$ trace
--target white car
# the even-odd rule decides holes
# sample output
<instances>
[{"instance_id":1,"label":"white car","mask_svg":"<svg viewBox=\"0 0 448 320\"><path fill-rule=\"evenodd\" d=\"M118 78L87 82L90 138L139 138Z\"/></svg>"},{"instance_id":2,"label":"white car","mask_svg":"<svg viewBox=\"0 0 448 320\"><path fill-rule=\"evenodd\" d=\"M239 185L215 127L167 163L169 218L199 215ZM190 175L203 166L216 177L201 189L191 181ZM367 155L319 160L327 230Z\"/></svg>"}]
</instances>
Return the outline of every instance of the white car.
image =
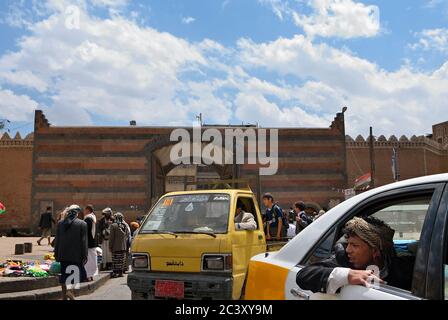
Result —
<instances>
[{"instance_id":1,"label":"white car","mask_svg":"<svg viewBox=\"0 0 448 320\"><path fill-rule=\"evenodd\" d=\"M448 299L448 174L440 174L407 180L376 188L358 195L339 204L314 222L277 252L271 252L254 256L250 262L245 291L245 299L253 300L276 299L304 300L325 299L347 300L364 299L382 300L397 299ZM394 243L397 254L415 256L415 262L413 267L412 290L408 291L386 285L367 287L355 285L344 286L337 294L315 293L301 289L296 282L297 272L307 265L328 258L333 254L335 244L343 238L342 229L346 222L356 216L374 216L384 221L395 230Z\"/></svg>"}]
</instances>

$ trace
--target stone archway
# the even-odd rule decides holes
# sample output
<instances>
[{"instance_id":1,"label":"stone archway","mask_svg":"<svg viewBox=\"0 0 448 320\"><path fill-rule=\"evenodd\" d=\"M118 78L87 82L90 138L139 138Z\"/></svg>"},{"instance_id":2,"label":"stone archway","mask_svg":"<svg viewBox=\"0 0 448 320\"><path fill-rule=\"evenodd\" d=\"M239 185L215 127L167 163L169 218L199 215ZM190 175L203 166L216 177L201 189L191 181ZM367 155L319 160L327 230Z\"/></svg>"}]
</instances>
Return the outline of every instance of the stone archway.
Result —
<instances>
[{"instance_id":1,"label":"stone archway","mask_svg":"<svg viewBox=\"0 0 448 320\"><path fill-rule=\"evenodd\" d=\"M145 152L147 160L148 176L147 184L148 196L151 206L156 202L159 197L165 193L166 178L168 173L178 165L171 162L170 157L170 150L177 142L170 141L170 134L161 134L149 142L145 148ZM238 178L240 169L239 165L235 164L234 165L226 164L222 165L216 164L212 164L213 168L222 180L225 180L234 178ZM193 163L193 158L191 155L188 162Z\"/></svg>"}]
</instances>

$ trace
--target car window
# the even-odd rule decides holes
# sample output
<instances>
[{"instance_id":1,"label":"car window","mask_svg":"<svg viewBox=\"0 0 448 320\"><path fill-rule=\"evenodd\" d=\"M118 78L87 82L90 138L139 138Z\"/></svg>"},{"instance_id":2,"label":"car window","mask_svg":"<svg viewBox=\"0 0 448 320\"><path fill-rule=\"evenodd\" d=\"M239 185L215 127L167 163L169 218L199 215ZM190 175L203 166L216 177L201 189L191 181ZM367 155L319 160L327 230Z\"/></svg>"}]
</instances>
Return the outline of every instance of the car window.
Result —
<instances>
[{"instance_id":1,"label":"car window","mask_svg":"<svg viewBox=\"0 0 448 320\"><path fill-rule=\"evenodd\" d=\"M320 244L310 257L305 265L307 265L321 261L330 258L331 256L334 252L334 246L337 229L338 228L333 228L327 235Z\"/></svg>"},{"instance_id":2,"label":"car window","mask_svg":"<svg viewBox=\"0 0 448 320\"><path fill-rule=\"evenodd\" d=\"M226 233L228 224L230 204L230 196L227 194L186 194L184 195L178 195L162 198L152 210L140 230L140 233L163 232L203 232Z\"/></svg>"},{"instance_id":3,"label":"car window","mask_svg":"<svg viewBox=\"0 0 448 320\"><path fill-rule=\"evenodd\" d=\"M381 204L375 208L367 209L355 215L370 215L383 221L395 230L394 239L394 243L395 249L398 255L404 255L415 256L417 251L418 245L424 222L429 206L431 199L431 195L414 198L408 198L401 200L396 200ZM342 232L344 223L330 230L321 241L317 247L308 258L305 265L321 261L329 258L335 254L335 250L341 250L345 243L345 239Z\"/></svg>"},{"instance_id":4,"label":"car window","mask_svg":"<svg viewBox=\"0 0 448 320\"><path fill-rule=\"evenodd\" d=\"M386 202L379 202L377 201L370 206L368 205L353 213L355 216L372 216L383 221L395 230L394 239L394 246L398 257L404 268L412 278L415 260L424 223L431 202L432 194L427 194L423 196L407 197L391 199ZM318 245L301 265L307 265L321 261L330 258L348 262L345 252L346 244L346 239L343 233L344 224L351 218L347 217L346 220L340 222L327 232ZM411 289L407 284L406 287L397 288L399 293L405 289L407 293ZM445 279L446 279L448 267L445 267Z\"/></svg>"},{"instance_id":5,"label":"car window","mask_svg":"<svg viewBox=\"0 0 448 320\"><path fill-rule=\"evenodd\" d=\"M257 229L259 229L258 222L257 212L256 211L254 202L252 198L250 197L238 197L238 200L241 200L243 204L244 208L243 209L244 211L252 214L257 224Z\"/></svg>"},{"instance_id":6,"label":"car window","mask_svg":"<svg viewBox=\"0 0 448 320\"><path fill-rule=\"evenodd\" d=\"M419 240L425 218L428 211L430 200L429 198L421 198L423 199L412 200L398 203L387 207L373 214L377 218L386 222L389 226L395 230L394 242L399 243L405 243Z\"/></svg>"}]
</instances>

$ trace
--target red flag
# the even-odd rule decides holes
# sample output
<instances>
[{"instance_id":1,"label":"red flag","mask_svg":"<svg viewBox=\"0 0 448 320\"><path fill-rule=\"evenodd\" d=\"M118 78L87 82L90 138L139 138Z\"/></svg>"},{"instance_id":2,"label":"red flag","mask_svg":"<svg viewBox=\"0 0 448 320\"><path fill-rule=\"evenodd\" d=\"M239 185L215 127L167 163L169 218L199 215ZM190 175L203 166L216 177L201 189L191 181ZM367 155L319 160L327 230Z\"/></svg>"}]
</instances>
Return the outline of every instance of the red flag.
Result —
<instances>
[{"instance_id":1,"label":"red flag","mask_svg":"<svg viewBox=\"0 0 448 320\"><path fill-rule=\"evenodd\" d=\"M371 173L369 172L357 178L355 181L354 189L357 190L364 189L370 184L371 180Z\"/></svg>"}]
</instances>

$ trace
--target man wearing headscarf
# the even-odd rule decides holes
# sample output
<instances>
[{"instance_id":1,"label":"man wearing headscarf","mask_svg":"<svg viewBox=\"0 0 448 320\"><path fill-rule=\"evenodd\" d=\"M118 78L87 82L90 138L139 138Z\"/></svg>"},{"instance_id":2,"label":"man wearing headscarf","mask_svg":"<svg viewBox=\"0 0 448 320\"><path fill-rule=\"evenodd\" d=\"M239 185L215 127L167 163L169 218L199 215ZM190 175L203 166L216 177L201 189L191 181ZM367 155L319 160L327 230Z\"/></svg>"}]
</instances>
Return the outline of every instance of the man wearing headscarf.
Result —
<instances>
[{"instance_id":1,"label":"man wearing headscarf","mask_svg":"<svg viewBox=\"0 0 448 320\"><path fill-rule=\"evenodd\" d=\"M110 230L109 246L112 253L113 272L112 277L122 277L126 264L126 251L128 247L128 242L130 234L129 226L124 222L124 218L123 214L118 212L114 216L115 220L113 224L111 225Z\"/></svg>"},{"instance_id":2,"label":"man wearing headscarf","mask_svg":"<svg viewBox=\"0 0 448 320\"><path fill-rule=\"evenodd\" d=\"M131 239L133 239L136 235L136 233L140 227L139 223L134 221L130 223L131 235Z\"/></svg>"},{"instance_id":3,"label":"man wearing headscarf","mask_svg":"<svg viewBox=\"0 0 448 320\"><path fill-rule=\"evenodd\" d=\"M87 223L77 217L82 213L82 209L77 205L71 205L66 211L65 218L58 223L56 235L54 244L55 248L54 252L56 261L60 262L61 266L61 274L60 281L62 288L62 296L63 300L74 300L74 292L68 289L67 284L74 285L87 281L86 271L84 267L87 261L88 251L87 228Z\"/></svg>"},{"instance_id":4,"label":"man wearing headscarf","mask_svg":"<svg viewBox=\"0 0 448 320\"><path fill-rule=\"evenodd\" d=\"M362 285L367 286L374 281L381 283L385 282L389 285L406 290L411 290L412 275L414 262L412 257L397 256L394 247L393 238L395 231L382 221L373 217L355 217L346 223L344 231L347 244L336 244L335 253L331 258L305 267L298 272L296 281L301 289L330 294L336 294L344 285ZM366 271L367 267L376 266L379 271L379 277L373 274L373 268Z\"/></svg>"},{"instance_id":5,"label":"man wearing headscarf","mask_svg":"<svg viewBox=\"0 0 448 320\"><path fill-rule=\"evenodd\" d=\"M108 207L102 210L103 217L99 221L96 229L98 234L98 241L101 246L102 252L102 257L101 270L110 270L112 263L112 253L109 248L110 226L113 220L113 212L111 208Z\"/></svg>"}]
</instances>

